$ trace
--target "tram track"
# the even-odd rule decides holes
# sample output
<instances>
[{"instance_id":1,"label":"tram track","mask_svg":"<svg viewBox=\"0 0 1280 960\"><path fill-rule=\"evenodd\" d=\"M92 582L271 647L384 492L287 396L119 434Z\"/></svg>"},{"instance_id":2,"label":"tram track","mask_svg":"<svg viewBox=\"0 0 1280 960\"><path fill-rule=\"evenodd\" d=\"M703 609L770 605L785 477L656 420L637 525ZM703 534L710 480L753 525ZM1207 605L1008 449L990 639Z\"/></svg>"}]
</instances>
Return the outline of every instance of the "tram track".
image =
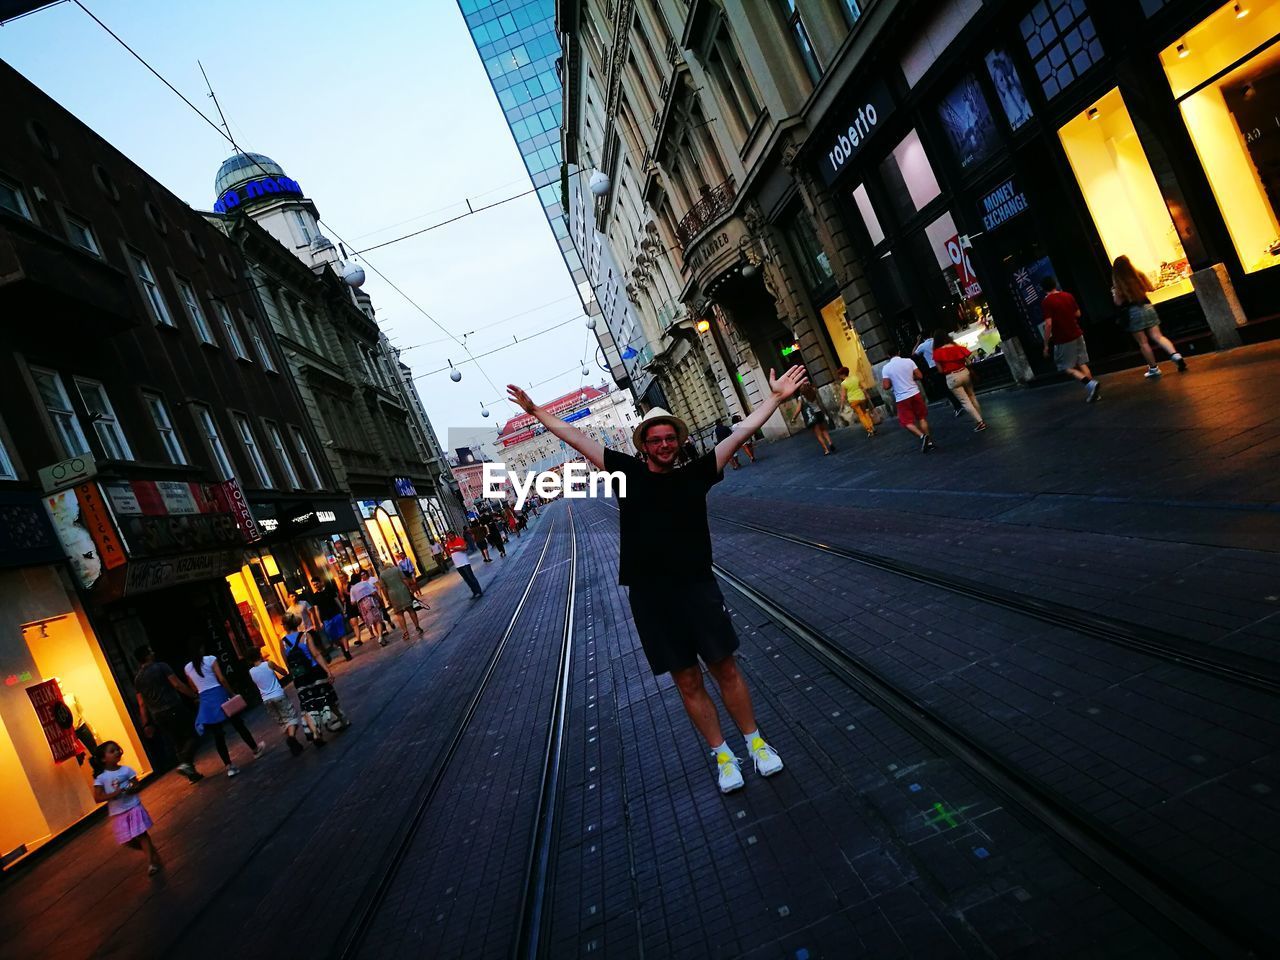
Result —
<instances>
[{"instance_id":1,"label":"tram track","mask_svg":"<svg viewBox=\"0 0 1280 960\"><path fill-rule=\"evenodd\" d=\"M1012 612L1126 649L1273 695L1280 695L1280 669L1265 660L1227 650L1209 648L1205 643L1024 594L933 571L916 565L848 547L835 545L799 535L777 531L756 523L712 513L708 517L717 522L800 546Z\"/></svg>"},{"instance_id":2,"label":"tram track","mask_svg":"<svg viewBox=\"0 0 1280 960\"><path fill-rule=\"evenodd\" d=\"M537 957L546 934L545 911L554 872L554 844L563 757L565 724L574 635L573 620L576 589L577 543L575 526L571 510L568 523L570 540L564 618L555 676L555 690L535 813L524 869L517 935L508 953L514 958ZM443 786L512 639L539 578L560 564L544 565L557 527L553 522L525 588L469 699L464 706L430 772L420 787L412 809L392 843L391 853L357 902L330 955L345 960L361 955L422 827Z\"/></svg>"},{"instance_id":3,"label":"tram track","mask_svg":"<svg viewBox=\"0 0 1280 960\"><path fill-rule=\"evenodd\" d=\"M718 562L713 569L722 582L808 651L842 683L941 755L953 757L1025 821L1043 830L1108 893L1188 957L1244 958L1267 955L1261 933L1241 931L1238 923L1160 872L1110 829L958 727L905 688L888 679L885 674Z\"/></svg>"}]
</instances>

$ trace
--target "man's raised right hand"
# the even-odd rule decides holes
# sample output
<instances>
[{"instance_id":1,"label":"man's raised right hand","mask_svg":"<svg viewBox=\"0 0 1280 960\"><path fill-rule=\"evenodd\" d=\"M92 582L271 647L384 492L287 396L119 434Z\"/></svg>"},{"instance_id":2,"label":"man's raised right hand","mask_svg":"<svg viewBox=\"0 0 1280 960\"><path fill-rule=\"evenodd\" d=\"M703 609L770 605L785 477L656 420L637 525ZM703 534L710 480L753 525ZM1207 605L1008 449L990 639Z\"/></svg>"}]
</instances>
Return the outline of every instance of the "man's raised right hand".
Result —
<instances>
[{"instance_id":1,"label":"man's raised right hand","mask_svg":"<svg viewBox=\"0 0 1280 960\"><path fill-rule=\"evenodd\" d=\"M517 405L525 412L531 414L535 412L537 406L523 389L513 384L508 384L508 399Z\"/></svg>"}]
</instances>

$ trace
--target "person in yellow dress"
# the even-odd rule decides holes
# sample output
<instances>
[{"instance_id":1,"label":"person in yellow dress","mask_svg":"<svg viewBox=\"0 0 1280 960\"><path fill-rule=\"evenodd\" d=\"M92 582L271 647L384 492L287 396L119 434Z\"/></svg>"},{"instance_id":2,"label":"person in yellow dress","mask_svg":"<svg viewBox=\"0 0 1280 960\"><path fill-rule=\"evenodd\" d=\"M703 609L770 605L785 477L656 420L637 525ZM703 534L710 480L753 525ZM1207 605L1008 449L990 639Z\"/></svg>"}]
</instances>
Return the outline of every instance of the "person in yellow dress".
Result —
<instances>
[{"instance_id":1,"label":"person in yellow dress","mask_svg":"<svg viewBox=\"0 0 1280 960\"><path fill-rule=\"evenodd\" d=\"M851 373L848 367L841 366L837 371L837 376L840 380L841 392L841 403L842 407L846 405L851 408L869 437L874 437L876 433L873 420L870 413L868 399L860 379L856 373Z\"/></svg>"}]
</instances>

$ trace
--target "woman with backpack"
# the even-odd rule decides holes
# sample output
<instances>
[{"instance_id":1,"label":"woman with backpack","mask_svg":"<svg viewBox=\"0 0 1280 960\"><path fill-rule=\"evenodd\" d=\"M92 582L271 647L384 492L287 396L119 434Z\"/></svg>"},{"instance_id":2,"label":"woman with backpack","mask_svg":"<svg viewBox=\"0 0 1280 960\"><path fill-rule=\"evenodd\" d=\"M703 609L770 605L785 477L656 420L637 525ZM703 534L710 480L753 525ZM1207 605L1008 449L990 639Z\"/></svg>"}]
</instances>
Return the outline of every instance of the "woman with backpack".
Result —
<instances>
[{"instance_id":1,"label":"woman with backpack","mask_svg":"<svg viewBox=\"0 0 1280 960\"><path fill-rule=\"evenodd\" d=\"M206 639L196 645L196 655L184 666L184 672L198 693L198 706L195 727L197 734L203 734L207 730L212 734L218 754L222 760L228 777L235 777L240 771L231 761L223 728L224 723L230 723L257 759L265 749L265 743L255 741L238 710L229 714L223 706L233 701L218 658L211 652L212 640ZM239 709L243 709L243 699L238 699Z\"/></svg>"},{"instance_id":2,"label":"woman with backpack","mask_svg":"<svg viewBox=\"0 0 1280 960\"><path fill-rule=\"evenodd\" d=\"M281 654L298 694L299 704L317 747L324 745L322 730L335 731L349 726L350 722L341 711L338 697L333 685L333 676L324 660L316 655L305 632L300 630L300 622L295 616L286 615L282 622L288 632L281 640Z\"/></svg>"},{"instance_id":3,"label":"woman with backpack","mask_svg":"<svg viewBox=\"0 0 1280 960\"><path fill-rule=\"evenodd\" d=\"M1135 268L1127 256L1122 255L1114 260L1112 293L1115 304L1122 309L1126 328L1135 339L1148 368L1144 376L1150 379L1161 377L1161 372L1154 356L1152 345L1158 345L1167 352L1180 373L1187 370L1186 361L1160 329L1159 317L1147 295L1156 288L1147 275Z\"/></svg>"}]
</instances>

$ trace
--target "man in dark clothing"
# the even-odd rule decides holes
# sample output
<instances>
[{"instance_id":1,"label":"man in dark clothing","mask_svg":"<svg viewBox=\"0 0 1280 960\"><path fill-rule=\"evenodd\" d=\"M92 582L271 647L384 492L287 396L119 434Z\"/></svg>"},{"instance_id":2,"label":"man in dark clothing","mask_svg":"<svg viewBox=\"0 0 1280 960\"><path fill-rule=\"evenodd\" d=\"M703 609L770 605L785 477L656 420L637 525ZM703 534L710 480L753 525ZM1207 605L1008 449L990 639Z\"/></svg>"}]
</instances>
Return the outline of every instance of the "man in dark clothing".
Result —
<instances>
[{"instance_id":1,"label":"man in dark clothing","mask_svg":"<svg viewBox=\"0 0 1280 960\"><path fill-rule=\"evenodd\" d=\"M501 557L505 558L506 554L505 549L505 543L502 526L502 522L498 517L488 516L486 528L488 540L491 546L498 550Z\"/></svg>"},{"instance_id":2,"label":"man in dark clothing","mask_svg":"<svg viewBox=\"0 0 1280 960\"><path fill-rule=\"evenodd\" d=\"M183 697L196 701L197 696L185 679L177 676L167 663L156 660L154 652L149 646L141 646L134 652L141 666L134 680L140 717L144 726L144 736L153 737L159 731L168 739L179 760L177 770L193 784L204 777L195 769L194 760L197 743L195 728L195 713Z\"/></svg>"},{"instance_id":3,"label":"man in dark clothing","mask_svg":"<svg viewBox=\"0 0 1280 960\"><path fill-rule=\"evenodd\" d=\"M716 419L714 429L714 436L717 444L731 436L733 432L732 428L725 425L721 419ZM729 461L730 466L735 470L741 469L736 450Z\"/></svg>"},{"instance_id":4,"label":"man in dark clothing","mask_svg":"<svg viewBox=\"0 0 1280 960\"><path fill-rule=\"evenodd\" d=\"M322 583L313 580L310 601L314 606L329 645L338 647L347 661L352 660L347 639L347 628L342 601L336 584L331 580L327 580Z\"/></svg>"},{"instance_id":5,"label":"man in dark clothing","mask_svg":"<svg viewBox=\"0 0 1280 960\"><path fill-rule=\"evenodd\" d=\"M699 658L718 683L723 702L741 732L758 774L769 777L783 769L782 761L757 728L749 690L734 655L739 643L713 574L706 496L733 455L778 408L807 382L802 367L794 366L779 379L770 371L770 395L712 451L677 469L677 460L689 434L684 422L659 408L650 409L632 435L640 458L610 449L536 405L520 387L509 385L509 398L598 469L624 474L627 494L618 500L620 541L619 584L627 586L636 629L653 674L671 673L691 721L707 742L718 769L718 786L723 794L743 787L740 762L724 739L718 713L703 682Z\"/></svg>"}]
</instances>

